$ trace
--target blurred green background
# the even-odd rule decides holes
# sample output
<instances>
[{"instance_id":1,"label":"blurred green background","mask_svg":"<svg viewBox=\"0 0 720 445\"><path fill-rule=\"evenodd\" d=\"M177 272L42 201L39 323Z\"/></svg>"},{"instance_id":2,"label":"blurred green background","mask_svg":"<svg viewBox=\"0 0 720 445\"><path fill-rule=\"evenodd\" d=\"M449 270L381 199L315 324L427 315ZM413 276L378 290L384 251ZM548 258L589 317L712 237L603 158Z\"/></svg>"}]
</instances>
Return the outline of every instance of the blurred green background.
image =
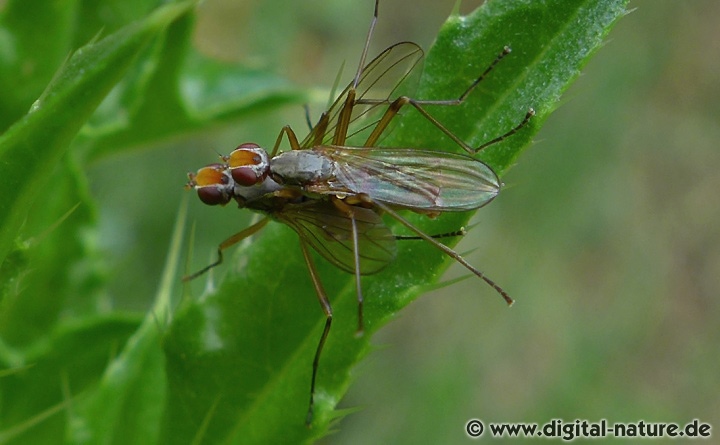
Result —
<instances>
[{"instance_id":1,"label":"blurred green background","mask_svg":"<svg viewBox=\"0 0 720 445\"><path fill-rule=\"evenodd\" d=\"M466 257L506 289L518 300L511 310L495 304L496 294L473 278L421 297L373 339L378 348L356 369L357 381L340 407L363 407L342 422L338 432L322 443L468 443L463 427L470 417L492 422L547 422L554 418L623 421L688 422L695 418L720 426L719 370L720 308L716 298L720 283L720 207L717 196L720 186L720 112L719 3L709 0L682 2L632 1L635 11L620 21L604 48L592 59L529 149L504 179L507 186L498 199L475 216L476 226L458 247L459 252L476 249ZM215 160L215 155L248 140L271 146L282 124L304 127L302 107L294 106L259 113L213 132L102 160L90 168L91 189L100 202L101 242L117 295L138 295L134 300L112 301L115 306L142 311L149 307L165 257L176 212L183 197L184 173ZM318 88L318 98L324 98L343 60L353 70L367 29L370 2L313 0L303 2L208 0L199 8L196 44L207 55L271 69L297 83ZM383 0L373 54L397 40L414 40L426 49L455 4L448 0ZM249 222L249 214L205 207L190 196L191 219L196 225L194 266L203 264L219 241ZM469 12L481 2L464 1L460 11ZM446 279L465 274L453 266Z\"/></svg>"}]
</instances>

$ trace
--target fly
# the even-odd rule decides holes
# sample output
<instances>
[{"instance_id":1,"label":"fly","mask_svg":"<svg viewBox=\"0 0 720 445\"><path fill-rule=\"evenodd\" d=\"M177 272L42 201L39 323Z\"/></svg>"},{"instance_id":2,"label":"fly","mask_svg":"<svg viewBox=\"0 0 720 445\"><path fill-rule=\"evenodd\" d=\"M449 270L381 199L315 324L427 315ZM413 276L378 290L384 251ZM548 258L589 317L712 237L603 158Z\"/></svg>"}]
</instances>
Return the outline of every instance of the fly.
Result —
<instances>
[{"instance_id":1,"label":"fly","mask_svg":"<svg viewBox=\"0 0 720 445\"><path fill-rule=\"evenodd\" d=\"M363 332L363 301L360 276L378 272L394 260L396 255L396 239L423 239L465 267L492 287L511 305L513 301L507 292L453 250L437 240L445 235L429 236L399 214L397 210L408 210L432 216L442 213L475 210L489 203L500 192L501 184L492 168L471 156L516 133L529 122L534 113L531 108L519 124L504 134L477 147L470 147L425 110L427 105L459 105L510 50L507 46L489 66L456 100L416 100L400 93L401 84L408 79L423 57L423 51L414 43L404 42L389 47L366 65L365 61L378 13L378 0L376 0L373 17L355 78L323 114L301 142L289 126L282 128L270 153L255 143L243 143L218 163L209 165L190 175L187 187L196 190L201 201L209 205L224 205L233 200L242 208L253 210L265 215L263 219L222 242L218 247L218 260L183 280L192 280L223 261L223 250L256 233L272 219L290 226L299 236L302 253L326 320L313 361L309 406L306 418L306 425L312 424L316 378L320 357L332 323L332 309L309 251L308 245L338 268L355 275L358 304L358 334ZM410 105L464 150L466 154L407 148L382 148L376 146L402 107ZM417 237L395 237L382 220L380 214L387 214L414 233ZM289 141L291 150L277 154L284 137ZM383 98L373 98L372 93L384 88L388 91Z\"/></svg>"}]
</instances>

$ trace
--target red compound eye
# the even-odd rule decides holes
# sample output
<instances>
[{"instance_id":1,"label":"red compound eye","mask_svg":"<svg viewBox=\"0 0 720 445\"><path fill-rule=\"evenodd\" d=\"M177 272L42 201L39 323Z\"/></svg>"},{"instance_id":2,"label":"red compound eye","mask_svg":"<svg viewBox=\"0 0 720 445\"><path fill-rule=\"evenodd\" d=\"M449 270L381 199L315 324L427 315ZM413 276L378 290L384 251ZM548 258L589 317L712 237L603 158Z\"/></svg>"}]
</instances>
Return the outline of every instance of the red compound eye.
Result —
<instances>
[{"instance_id":1,"label":"red compound eye","mask_svg":"<svg viewBox=\"0 0 720 445\"><path fill-rule=\"evenodd\" d=\"M238 184L242 186L252 186L257 184L261 179L261 177L258 177L258 173L255 168L242 166L244 167L231 168L231 173L233 180Z\"/></svg>"},{"instance_id":2,"label":"red compound eye","mask_svg":"<svg viewBox=\"0 0 720 445\"><path fill-rule=\"evenodd\" d=\"M224 205L228 203L231 199L230 195L226 193L222 190L215 187L210 186L206 187L202 187L197 189L197 193L199 198L204 204L209 205Z\"/></svg>"},{"instance_id":3,"label":"red compound eye","mask_svg":"<svg viewBox=\"0 0 720 445\"><path fill-rule=\"evenodd\" d=\"M220 164L211 164L198 170L196 174L192 176L192 185L198 187L202 187L214 185L224 185L228 183L228 178L223 172L223 166Z\"/></svg>"},{"instance_id":4,"label":"red compound eye","mask_svg":"<svg viewBox=\"0 0 720 445\"><path fill-rule=\"evenodd\" d=\"M267 152L255 143L246 143L240 145L229 155L224 158L230 171L233 180L240 186L253 186L263 181L267 175L269 168L269 162Z\"/></svg>"},{"instance_id":5,"label":"red compound eye","mask_svg":"<svg viewBox=\"0 0 720 445\"><path fill-rule=\"evenodd\" d=\"M229 178L224 172L224 167L219 164L212 164L198 170L195 175L190 175L190 181L187 185L196 188L199 199L204 203L208 205L226 205L231 199Z\"/></svg>"},{"instance_id":6,"label":"red compound eye","mask_svg":"<svg viewBox=\"0 0 720 445\"><path fill-rule=\"evenodd\" d=\"M230 168L234 168L244 166L255 166L261 164L263 161L263 154L265 154L264 150L256 144L250 143L246 143L239 146L225 158Z\"/></svg>"}]
</instances>

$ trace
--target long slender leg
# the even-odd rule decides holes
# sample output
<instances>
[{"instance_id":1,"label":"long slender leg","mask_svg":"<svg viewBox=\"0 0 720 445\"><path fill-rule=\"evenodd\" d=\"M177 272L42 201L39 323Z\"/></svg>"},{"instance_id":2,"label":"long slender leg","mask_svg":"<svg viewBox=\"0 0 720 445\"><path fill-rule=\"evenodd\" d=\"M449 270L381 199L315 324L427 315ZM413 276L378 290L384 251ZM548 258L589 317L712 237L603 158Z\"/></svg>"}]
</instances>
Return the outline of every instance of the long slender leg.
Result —
<instances>
[{"instance_id":1,"label":"long slender leg","mask_svg":"<svg viewBox=\"0 0 720 445\"><path fill-rule=\"evenodd\" d=\"M487 76L504 57L511 53L511 49L506 45L503 50L485 70L457 99L443 100L427 100L417 101L425 105L457 105L461 104L478 84L482 82Z\"/></svg>"},{"instance_id":2,"label":"long slender leg","mask_svg":"<svg viewBox=\"0 0 720 445\"><path fill-rule=\"evenodd\" d=\"M434 239L450 238L455 237L463 236L467 235L467 231L464 227L462 227L455 231L431 235L427 235ZM405 241L406 240L420 240L425 239L418 236L395 235L394 238L397 240Z\"/></svg>"},{"instance_id":3,"label":"long slender leg","mask_svg":"<svg viewBox=\"0 0 720 445\"><path fill-rule=\"evenodd\" d=\"M219 245L217 250L218 258L216 261L200 270L182 278L182 282L186 282L192 280L205 273L211 269L221 264L223 260L223 251L233 245L254 234L264 227L270 220L267 216L256 223L233 235L225 240Z\"/></svg>"},{"instance_id":4,"label":"long slender leg","mask_svg":"<svg viewBox=\"0 0 720 445\"><path fill-rule=\"evenodd\" d=\"M305 116L306 124L308 126L308 130L311 131L313 130L313 126L311 117L310 113L310 109L308 105L304 103L303 107Z\"/></svg>"},{"instance_id":5,"label":"long slender leg","mask_svg":"<svg viewBox=\"0 0 720 445\"><path fill-rule=\"evenodd\" d=\"M368 32L364 48L361 56L356 74L353 83L353 89L357 88L360 78L362 74L362 71L365 66L365 62L369 48L370 43L378 17L379 0L375 0L374 12Z\"/></svg>"},{"instance_id":6,"label":"long slender leg","mask_svg":"<svg viewBox=\"0 0 720 445\"><path fill-rule=\"evenodd\" d=\"M483 280L500 294L504 298L508 305L512 305L514 302L507 292L492 280L487 277L480 271L473 266L452 249L437 241L431 236L426 234L389 207L381 202L373 201L366 195L358 195L361 199L378 207L409 229L417 234L419 237L428 242L458 262L474 274Z\"/></svg>"},{"instance_id":7,"label":"long slender leg","mask_svg":"<svg viewBox=\"0 0 720 445\"><path fill-rule=\"evenodd\" d=\"M391 103L371 134L363 145L368 147L375 146L379 138L386 129L394 117L396 117L402 107L408 104L412 105L418 112L447 136L467 152L472 155L491 145L499 142L518 132L522 128L527 125L529 121L535 114L534 109L530 108L521 122L510 130L502 135L482 144L477 147L472 147L460 139L446 127L426 111L422 106L425 102L415 100L405 96L402 96ZM453 102L446 103L429 103L433 105L454 105L461 104Z\"/></svg>"},{"instance_id":8,"label":"long slender leg","mask_svg":"<svg viewBox=\"0 0 720 445\"><path fill-rule=\"evenodd\" d=\"M356 290L358 305L358 325L356 333L356 337L363 334L364 327L363 312L363 297L361 283L361 281L359 247L358 233L356 220L353 213L351 216L352 231L355 272Z\"/></svg>"},{"instance_id":9,"label":"long slender leg","mask_svg":"<svg viewBox=\"0 0 720 445\"><path fill-rule=\"evenodd\" d=\"M511 136L516 133L522 128L527 125L529 121L535 114L535 110L531 107L527 112L522 122L512 129L504 134L482 144L474 149L474 154L482 150L487 147L499 142Z\"/></svg>"},{"instance_id":10,"label":"long slender leg","mask_svg":"<svg viewBox=\"0 0 720 445\"><path fill-rule=\"evenodd\" d=\"M306 425L310 427L313 417L314 403L314 399L316 380L320 357L331 327L333 314L331 306L321 282L314 263L311 256L306 243L301 238L300 243L303 255L321 307L326 317L325 325L317 347L313 361L309 405L306 417Z\"/></svg>"},{"instance_id":11,"label":"long slender leg","mask_svg":"<svg viewBox=\"0 0 720 445\"><path fill-rule=\"evenodd\" d=\"M375 0L374 14L373 15L364 47L352 85L348 90L346 99L344 104L338 115L337 124L333 136L333 145L344 145L346 140L348 130L353 108L358 102L355 98L355 91L359 83L365 64L370 43L378 17L379 0ZM325 131L315 133L321 135ZM315 141L318 146L321 141Z\"/></svg>"},{"instance_id":12,"label":"long slender leg","mask_svg":"<svg viewBox=\"0 0 720 445\"><path fill-rule=\"evenodd\" d=\"M314 131L315 137L312 143L312 146L322 145L322 139L326 132L326 130L329 124L329 118L326 112L323 112L320 117L317 124L313 127L309 107L305 104L305 116L310 132ZM326 110L331 108L335 94L338 87L345 64L343 62L337 74L330 93L326 109Z\"/></svg>"},{"instance_id":13,"label":"long slender leg","mask_svg":"<svg viewBox=\"0 0 720 445\"><path fill-rule=\"evenodd\" d=\"M320 117L319 121L313 129L314 130L315 137L311 145L315 146L322 145L324 135L329 124L329 117L327 113L323 112Z\"/></svg>"},{"instance_id":14,"label":"long slender leg","mask_svg":"<svg viewBox=\"0 0 720 445\"><path fill-rule=\"evenodd\" d=\"M359 99L354 103L365 105L374 105L389 104L388 108L371 133L364 145L369 147L375 145L392 120L399 112L402 107L409 104L415 108L428 120L467 152L471 154L475 154L488 146L499 142L515 133L527 124L529 120L535 113L532 108L527 112L523 121L511 130L496 138L477 147L471 147L461 140L426 111L423 107L429 105L453 106L462 104L468 96L476 87L505 56L510 53L510 48L506 47L486 69L457 99L441 100L418 100L402 96L391 102L387 99Z\"/></svg>"},{"instance_id":15,"label":"long slender leg","mask_svg":"<svg viewBox=\"0 0 720 445\"><path fill-rule=\"evenodd\" d=\"M462 104L472 91L482 82L501 60L512 51L509 47L505 46L503 50L478 78L474 80L472 84L456 99L430 100L415 100L416 103L420 103L422 105L458 105ZM376 104L389 103L389 99L360 99L356 103L369 105Z\"/></svg>"},{"instance_id":16,"label":"long slender leg","mask_svg":"<svg viewBox=\"0 0 720 445\"><path fill-rule=\"evenodd\" d=\"M364 330L363 305L364 299L362 294L360 261L359 246L359 238L355 213L352 206L344 202L338 198L334 197L330 199L332 203L351 220L353 247L354 264L356 287L356 292L358 303L358 327L356 333L357 336L361 336Z\"/></svg>"},{"instance_id":17,"label":"long slender leg","mask_svg":"<svg viewBox=\"0 0 720 445\"><path fill-rule=\"evenodd\" d=\"M474 148L469 146L455 135L442 124L433 117L415 101L410 99L409 103L429 121L471 155L477 153L487 147L503 140L514 134L527 125L530 120L535 114L534 109L530 108L521 122L510 130L499 136Z\"/></svg>"},{"instance_id":18,"label":"long slender leg","mask_svg":"<svg viewBox=\"0 0 720 445\"><path fill-rule=\"evenodd\" d=\"M287 135L288 140L290 144L292 150L297 150L301 148L295 133L289 125L285 125L281 130L277 138L272 151L270 155L271 158L275 156L277 152L282 141L283 135Z\"/></svg>"},{"instance_id":19,"label":"long slender leg","mask_svg":"<svg viewBox=\"0 0 720 445\"><path fill-rule=\"evenodd\" d=\"M333 135L333 145L343 146L346 140L353 109L356 103L355 99L356 95L356 92L354 88L350 88L347 93L347 97L343 106L339 113L336 126Z\"/></svg>"}]
</instances>

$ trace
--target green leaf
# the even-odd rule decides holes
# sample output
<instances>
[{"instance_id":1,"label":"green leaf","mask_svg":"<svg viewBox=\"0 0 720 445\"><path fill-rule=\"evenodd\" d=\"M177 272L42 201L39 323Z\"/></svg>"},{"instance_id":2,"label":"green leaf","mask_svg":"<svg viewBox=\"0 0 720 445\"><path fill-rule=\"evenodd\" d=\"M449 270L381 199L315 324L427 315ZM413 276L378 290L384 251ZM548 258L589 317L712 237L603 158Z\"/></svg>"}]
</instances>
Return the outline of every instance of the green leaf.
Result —
<instances>
[{"instance_id":1,"label":"green leaf","mask_svg":"<svg viewBox=\"0 0 720 445\"><path fill-rule=\"evenodd\" d=\"M121 151L125 151L167 138L202 130L210 126L232 121L250 113L256 113L266 107L274 107L291 102L298 103L306 100L305 95L294 87L286 80L265 71L216 61L205 57L186 45L189 40L192 19L188 17L174 24L167 36L148 52L146 62L137 65L131 74L101 106L82 135L89 148L89 161Z\"/></svg>"},{"instance_id":2,"label":"green leaf","mask_svg":"<svg viewBox=\"0 0 720 445\"><path fill-rule=\"evenodd\" d=\"M251 112L256 113L264 107L275 106L285 103L307 101L306 97L286 80L265 71L249 69L235 64L223 63L207 58L190 46L194 16L188 15L173 23L166 34L142 54L140 60L101 106L82 134L90 161L113 153L143 146L167 138L189 133L238 118Z\"/></svg>"},{"instance_id":3,"label":"green leaf","mask_svg":"<svg viewBox=\"0 0 720 445\"><path fill-rule=\"evenodd\" d=\"M101 30L108 34L113 33L129 23L143 19L167 2L163 0L124 0L82 1L73 0L77 3L76 12L73 47L79 47L91 39Z\"/></svg>"},{"instance_id":4,"label":"green leaf","mask_svg":"<svg viewBox=\"0 0 720 445\"><path fill-rule=\"evenodd\" d=\"M75 152L67 153L71 141L103 98L133 62L134 57L153 39L165 32L167 26L194 6L194 2L184 2L162 8L145 18L76 51L63 65L30 111L0 138L0 194L4 197L0 206L0 230L2 295L12 297L2 302L0 317L0 365L3 369L0 443L52 443L60 441L69 431L67 421L71 419L74 443L86 438L77 431L82 428L94 438L115 434L114 430L93 431L92 425L114 420L124 428L121 437L154 437L147 430L158 432L162 410L162 398L147 395L151 390L164 389L162 358L156 325L153 338L146 327L135 334L136 343L146 346L153 343L143 336L155 339L155 354L131 353L133 366L144 366L140 386L125 385L125 393L114 392L112 400L116 405L131 398L135 402L150 399L142 411L134 404L126 411L136 415L109 417L111 402L91 412L91 421L81 418L83 403L99 399L98 381L106 364L138 326L137 319L119 313L96 315L97 307L87 312L87 307L97 303L93 298L98 286L78 279L97 267L97 258L82 249L93 243L83 239L93 237L87 226L94 223L94 206L88 195L86 179L78 166ZM34 237L20 241L19 227ZM158 383L147 387L149 391L140 391L152 377ZM57 324L57 315L63 309L67 318ZM153 408L156 414L155 422L146 423ZM37 13L51 15L52 8ZM64 301L74 291L71 302ZM25 20L33 14L25 11ZM160 318L151 316L153 322Z\"/></svg>"},{"instance_id":5,"label":"green leaf","mask_svg":"<svg viewBox=\"0 0 720 445\"><path fill-rule=\"evenodd\" d=\"M312 359L325 321L320 310L298 246L297 236L290 228L273 223L222 266L228 273L198 299L187 300L176 316L165 344L169 383L169 402L164 429L165 442L172 443L192 437L196 443L303 443L326 434L334 418L344 415L333 410L352 380L351 369L368 351L370 336L437 279L450 261L426 242L402 241L397 260L379 274L363 278L366 336L355 339L357 307L353 278L318 258L318 268L334 309L333 327L321 358L317 384L315 418L311 430L305 427ZM480 156L501 174L509 168L557 104L558 99L625 9L626 0L576 0L520 1L498 0L489 2L467 17L450 17L428 55L421 85L415 96L419 99L451 99L457 97L495 58L506 44L514 51L500 63L461 107L428 107L430 112L462 139L475 146L502 134L519 123L530 106L538 112L529 125L516 135L483 151ZM384 145L457 150L437 129L409 110ZM469 214L445 215L433 221L416 215L411 219L429 233L441 233L459 228L470 218ZM489 287L479 286L478 295L495 307L505 304Z\"/></svg>"},{"instance_id":6,"label":"green leaf","mask_svg":"<svg viewBox=\"0 0 720 445\"><path fill-rule=\"evenodd\" d=\"M4 371L2 377L2 412L3 426L0 432L0 443L58 443L59 438L63 437L66 428L63 414L54 413L54 408L69 403L75 404L78 400L69 400L69 394L83 394L98 384L98 377L107 364L108 359L128 338L138 327L138 317L117 314L92 317L59 326L45 338L23 351L10 351L5 344L0 344L0 349ZM35 427L42 422L42 428Z\"/></svg>"},{"instance_id":7,"label":"green leaf","mask_svg":"<svg viewBox=\"0 0 720 445\"><path fill-rule=\"evenodd\" d=\"M161 347L162 334L168 323L171 311L171 290L176 278L186 214L186 205L182 205L176 222L165 268L153 308L147 313L143 322L130 338L119 355L107 366L99 384L82 397L72 415L68 435L70 443L114 444L157 444L167 388L164 358Z\"/></svg>"},{"instance_id":8,"label":"green leaf","mask_svg":"<svg viewBox=\"0 0 720 445\"><path fill-rule=\"evenodd\" d=\"M67 55L73 38L72 32L77 0L54 1L42 0L31 2L20 0L10 0L0 14L0 77L3 86L0 90L0 131L5 131L11 123L26 113L30 105L51 79L57 67Z\"/></svg>"},{"instance_id":9,"label":"green leaf","mask_svg":"<svg viewBox=\"0 0 720 445\"><path fill-rule=\"evenodd\" d=\"M193 1L164 6L144 20L136 22L101 40L89 44L75 52L58 71L51 83L25 116L0 137L0 194L3 198L0 204L0 264L12 250L19 229L23 223L32 203L45 192L50 173L65 153L72 139L108 92L117 82L132 62L135 55L152 39L163 32L166 27L193 6Z\"/></svg>"},{"instance_id":10,"label":"green leaf","mask_svg":"<svg viewBox=\"0 0 720 445\"><path fill-rule=\"evenodd\" d=\"M71 306L76 314L93 314L104 274L103 263L99 261L95 242L89 230L96 222L96 208L89 196L88 186L74 159L68 155L49 176L53 186L51 199L41 199L34 203L29 213L32 217L24 223L23 232L33 235L19 244L0 269L5 287L2 291L3 306L0 312L0 334L4 341L17 347L34 341L46 335L57 321L59 313Z\"/></svg>"}]
</instances>

